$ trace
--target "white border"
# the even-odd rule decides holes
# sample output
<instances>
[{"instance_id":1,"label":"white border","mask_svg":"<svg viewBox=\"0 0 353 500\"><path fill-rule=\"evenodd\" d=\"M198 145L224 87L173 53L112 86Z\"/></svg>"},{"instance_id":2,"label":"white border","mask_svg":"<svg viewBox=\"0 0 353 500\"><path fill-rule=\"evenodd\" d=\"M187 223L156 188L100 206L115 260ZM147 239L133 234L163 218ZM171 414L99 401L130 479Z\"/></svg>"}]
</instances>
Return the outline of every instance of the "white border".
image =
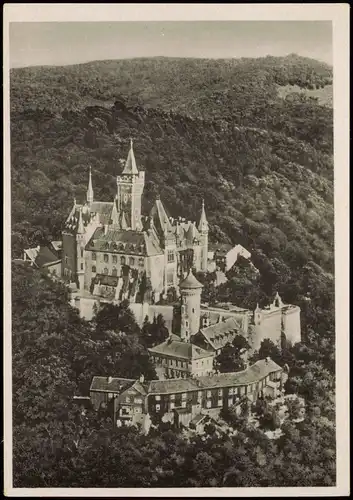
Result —
<instances>
[{"instance_id":1,"label":"white border","mask_svg":"<svg viewBox=\"0 0 353 500\"><path fill-rule=\"evenodd\" d=\"M4 4L3 28L4 138L4 238L4 391L5 410L4 415L4 467L5 471L4 492L6 496L30 496L145 497L202 497L259 496L263 497L296 496L349 496L349 484L349 294L348 281L349 269L348 246L349 224L349 11L349 4L185 4L34 4ZM337 487L287 488L141 488L126 489L64 488L12 488L12 438L11 341L11 273L10 158L9 73L9 22L94 21L162 21L167 20L201 21L206 20L293 20L332 21L333 25L335 179L335 265L336 279L335 286L336 308L336 343L337 477Z\"/></svg>"}]
</instances>

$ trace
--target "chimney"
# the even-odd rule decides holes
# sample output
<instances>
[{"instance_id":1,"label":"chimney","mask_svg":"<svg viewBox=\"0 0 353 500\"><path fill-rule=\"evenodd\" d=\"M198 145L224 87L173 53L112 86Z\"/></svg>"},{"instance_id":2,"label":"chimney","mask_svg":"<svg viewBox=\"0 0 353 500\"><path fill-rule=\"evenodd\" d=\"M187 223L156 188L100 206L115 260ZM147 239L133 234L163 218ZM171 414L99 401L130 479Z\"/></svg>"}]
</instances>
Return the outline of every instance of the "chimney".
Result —
<instances>
[{"instance_id":1,"label":"chimney","mask_svg":"<svg viewBox=\"0 0 353 500\"><path fill-rule=\"evenodd\" d=\"M109 385L112 381L112 377L110 375L108 378L108 383Z\"/></svg>"},{"instance_id":2,"label":"chimney","mask_svg":"<svg viewBox=\"0 0 353 500\"><path fill-rule=\"evenodd\" d=\"M139 378L140 383L143 383L144 381L144 376L142 373Z\"/></svg>"},{"instance_id":3,"label":"chimney","mask_svg":"<svg viewBox=\"0 0 353 500\"><path fill-rule=\"evenodd\" d=\"M107 235L108 230L108 226L106 223L104 226L104 235Z\"/></svg>"},{"instance_id":4,"label":"chimney","mask_svg":"<svg viewBox=\"0 0 353 500\"><path fill-rule=\"evenodd\" d=\"M268 364L270 359L270 357L266 357L266 361L265 359L266 363L267 364Z\"/></svg>"}]
</instances>

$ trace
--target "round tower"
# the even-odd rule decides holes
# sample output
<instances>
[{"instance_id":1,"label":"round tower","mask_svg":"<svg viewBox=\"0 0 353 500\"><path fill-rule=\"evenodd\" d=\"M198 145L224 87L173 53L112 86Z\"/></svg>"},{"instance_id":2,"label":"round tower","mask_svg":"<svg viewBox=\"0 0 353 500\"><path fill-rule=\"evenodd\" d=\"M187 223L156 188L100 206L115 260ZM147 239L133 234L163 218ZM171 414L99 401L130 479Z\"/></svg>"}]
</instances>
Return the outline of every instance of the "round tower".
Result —
<instances>
[{"instance_id":1,"label":"round tower","mask_svg":"<svg viewBox=\"0 0 353 500\"><path fill-rule=\"evenodd\" d=\"M182 340L189 341L190 337L198 332L200 328L200 314L201 294L203 286L196 278L190 269L189 273L185 279L179 285L181 297L181 330L180 335Z\"/></svg>"}]
</instances>

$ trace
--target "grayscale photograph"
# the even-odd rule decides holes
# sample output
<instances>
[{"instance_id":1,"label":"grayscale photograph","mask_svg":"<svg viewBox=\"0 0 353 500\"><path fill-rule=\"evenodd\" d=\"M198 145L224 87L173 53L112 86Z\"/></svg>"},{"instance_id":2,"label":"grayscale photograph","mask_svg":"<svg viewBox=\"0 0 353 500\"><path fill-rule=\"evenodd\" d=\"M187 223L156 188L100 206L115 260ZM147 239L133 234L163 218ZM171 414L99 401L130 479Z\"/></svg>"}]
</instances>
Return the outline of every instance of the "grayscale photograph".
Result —
<instances>
[{"instance_id":1,"label":"grayscale photograph","mask_svg":"<svg viewBox=\"0 0 353 500\"><path fill-rule=\"evenodd\" d=\"M12 474L14 488L204 488L335 487L337 483L336 419L336 373L333 70L332 21L228 21L203 21L9 22L11 233Z\"/></svg>"}]
</instances>

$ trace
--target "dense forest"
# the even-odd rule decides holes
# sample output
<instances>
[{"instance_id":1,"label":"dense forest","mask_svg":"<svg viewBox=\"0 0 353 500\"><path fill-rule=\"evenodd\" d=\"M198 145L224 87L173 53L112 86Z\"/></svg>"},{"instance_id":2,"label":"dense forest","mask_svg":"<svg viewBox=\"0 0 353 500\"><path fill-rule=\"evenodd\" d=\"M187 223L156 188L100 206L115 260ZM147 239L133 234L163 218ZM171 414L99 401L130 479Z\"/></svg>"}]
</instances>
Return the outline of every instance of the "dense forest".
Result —
<instances>
[{"instance_id":1,"label":"dense forest","mask_svg":"<svg viewBox=\"0 0 353 500\"><path fill-rule=\"evenodd\" d=\"M138 167L147 171L143 207L146 213L158 192L170 215L195 219L205 198L211 240L243 244L252 254L252 262L260 272L255 275L244 265L228 273L228 281L216 289L204 275L204 300L227 301L250 308L267 303L278 289L284 300L300 305L302 312L303 343L271 354L278 362L291 365L288 390L301 393L309 404L305 422L288 428L282 439L273 443L244 423L236 437L211 433L204 442L199 437L189 443L168 428L146 437L131 429L114 431L104 415L89 414L83 423L79 409L71 402L73 393L85 391L93 374L136 376L139 371L154 376L135 320L122 310L123 319L115 328L104 323L101 327L82 321L67 303L66 291L40 274L17 264L13 269L14 451L16 486L176 486L203 486L298 485L331 485L335 483L334 395L335 333L334 323L333 128L332 108L312 95L332 87L332 68L316 61L292 55L282 58L215 60L169 59L164 58L104 61L65 67L37 67L11 70L12 257L21 257L23 249L60 238L62 225L75 199L84 201L90 164L92 168L95 199L112 201L116 191L116 179L132 136Z\"/></svg>"}]
</instances>

